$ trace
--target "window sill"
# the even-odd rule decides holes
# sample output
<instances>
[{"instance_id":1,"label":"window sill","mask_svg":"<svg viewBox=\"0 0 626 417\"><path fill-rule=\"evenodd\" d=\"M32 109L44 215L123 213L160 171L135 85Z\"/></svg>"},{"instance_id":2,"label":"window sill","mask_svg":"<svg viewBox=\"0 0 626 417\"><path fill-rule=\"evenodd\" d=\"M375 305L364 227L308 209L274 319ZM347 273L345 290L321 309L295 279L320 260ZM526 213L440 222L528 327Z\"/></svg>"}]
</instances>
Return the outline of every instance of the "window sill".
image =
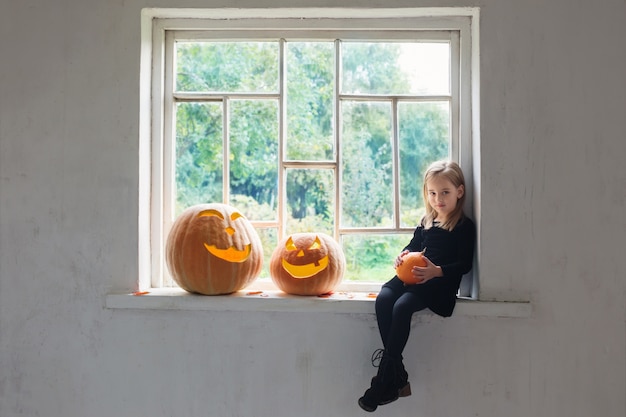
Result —
<instances>
[{"instance_id":1,"label":"window sill","mask_svg":"<svg viewBox=\"0 0 626 417\"><path fill-rule=\"evenodd\" d=\"M265 312L322 312L346 314L374 314L374 294L362 292L338 292L327 297L303 296L298 296L286 294L281 291L264 290L260 291L249 291L243 290L230 295L220 296L207 296L191 294L181 289L175 288L152 289L142 295L132 294L109 294L106 298L106 307L110 309L129 309L203 311L242 311ZM531 316L532 307L530 303L522 302L480 301L462 298L458 300L454 315L457 316L517 318L527 318Z\"/></svg>"}]
</instances>

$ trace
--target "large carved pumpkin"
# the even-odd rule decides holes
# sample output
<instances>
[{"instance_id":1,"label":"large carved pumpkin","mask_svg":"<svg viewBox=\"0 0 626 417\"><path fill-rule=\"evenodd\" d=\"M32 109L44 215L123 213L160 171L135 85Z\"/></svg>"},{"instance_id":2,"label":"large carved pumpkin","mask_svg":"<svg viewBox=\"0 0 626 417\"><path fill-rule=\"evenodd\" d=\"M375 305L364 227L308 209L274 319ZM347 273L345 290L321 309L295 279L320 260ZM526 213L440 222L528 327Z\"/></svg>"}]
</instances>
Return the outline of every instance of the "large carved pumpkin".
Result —
<instances>
[{"instance_id":1,"label":"large carved pumpkin","mask_svg":"<svg viewBox=\"0 0 626 417\"><path fill-rule=\"evenodd\" d=\"M180 287L190 292L210 295L229 294L244 288L256 279L262 267L263 253L261 242L257 232L248 220L233 207L218 203L196 205L187 209L176 219L168 236L166 247L166 262L173 277Z\"/></svg>"},{"instance_id":2,"label":"large carved pumpkin","mask_svg":"<svg viewBox=\"0 0 626 417\"><path fill-rule=\"evenodd\" d=\"M320 295L333 291L342 280L346 261L342 250L338 243L331 237L322 233L297 233L283 239L274 250L270 262L270 270L271 278L278 287L286 293L300 295Z\"/></svg>"}]
</instances>

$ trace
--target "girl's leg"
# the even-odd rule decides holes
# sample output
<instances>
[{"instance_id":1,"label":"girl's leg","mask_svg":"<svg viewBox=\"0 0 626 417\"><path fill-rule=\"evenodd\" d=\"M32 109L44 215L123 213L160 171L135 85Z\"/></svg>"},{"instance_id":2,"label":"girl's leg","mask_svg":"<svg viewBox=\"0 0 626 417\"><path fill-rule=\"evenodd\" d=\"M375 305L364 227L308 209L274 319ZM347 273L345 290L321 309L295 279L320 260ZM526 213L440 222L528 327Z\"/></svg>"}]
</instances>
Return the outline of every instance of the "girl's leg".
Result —
<instances>
[{"instance_id":1,"label":"girl's leg","mask_svg":"<svg viewBox=\"0 0 626 417\"><path fill-rule=\"evenodd\" d=\"M407 343L410 331L411 320L413 313L425 309L427 305L419 294L411 292L406 292L396 299L392 306L391 319L385 340L385 348L393 357L401 357L403 351Z\"/></svg>"},{"instance_id":2,"label":"girl's leg","mask_svg":"<svg viewBox=\"0 0 626 417\"><path fill-rule=\"evenodd\" d=\"M393 310L395 302L403 293L402 289L393 284L393 280L384 285L378 295L375 302L375 309L378 326L382 342L384 347L387 348L387 339L391 329Z\"/></svg>"},{"instance_id":3,"label":"girl's leg","mask_svg":"<svg viewBox=\"0 0 626 417\"><path fill-rule=\"evenodd\" d=\"M375 307L379 330L385 349L377 375L371 380L371 386L358 401L360 407L369 412L376 410L378 406L395 401L400 396L409 396L411 392L407 374L402 363L402 352L408 339L412 314L427 307L418 294L405 292L407 288L396 276L383 286L376 300Z\"/></svg>"}]
</instances>

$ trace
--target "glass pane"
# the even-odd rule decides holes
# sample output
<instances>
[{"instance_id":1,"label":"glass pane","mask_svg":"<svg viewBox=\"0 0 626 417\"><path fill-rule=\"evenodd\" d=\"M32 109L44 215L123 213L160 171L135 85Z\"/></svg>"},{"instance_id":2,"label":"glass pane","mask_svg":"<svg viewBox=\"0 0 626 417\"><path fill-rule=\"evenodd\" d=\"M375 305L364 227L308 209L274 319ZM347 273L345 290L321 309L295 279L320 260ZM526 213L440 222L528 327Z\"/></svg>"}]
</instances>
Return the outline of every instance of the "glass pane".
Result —
<instances>
[{"instance_id":1,"label":"glass pane","mask_svg":"<svg viewBox=\"0 0 626 417\"><path fill-rule=\"evenodd\" d=\"M442 95L449 94L450 50L449 43L441 42L396 42L392 43L378 42L343 42L342 47L342 94L381 94L385 95L398 94L435 94Z\"/></svg>"},{"instance_id":2,"label":"glass pane","mask_svg":"<svg viewBox=\"0 0 626 417\"><path fill-rule=\"evenodd\" d=\"M342 130L342 203L341 227L389 227L393 225L393 196L391 139L392 134L391 123L391 107L389 103L346 102L341 103L343 125Z\"/></svg>"},{"instance_id":3,"label":"glass pane","mask_svg":"<svg viewBox=\"0 0 626 417\"><path fill-rule=\"evenodd\" d=\"M278 92L279 47L277 42L178 42L176 46L176 91L213 92Z\"/></svg>"},{"instance_id":4,"label":"glass pane","mask_svg":"<svg viewBox=\"0 0 626 417\"><path fill-rule=\"evenodd\" d=\"M185 208L196 204L214 202L222 202L223 196L223 161L222 108L221 103L181 103L176 106L176 138L175 177L176 199L175 216L179 215Z\"/></svg>"},{"instance_id":5,"label":"glass pane","mask_svg":"<svg viewBox=\"0 0 626 417\"><path fill-rule=\"evenodd\" d=\"M273 220L277 219L278 177L278 102L274 100L232 100L230 104L230 147L229 152L230 174L230 204L234 205L250 220Z\"/></svg>"},{"instance_id":6,"label":"glass pane","mask_svg":"<svg viewBox=\"0 0 626 417\"><path fill-rule=\"evenodd\" d=\"M333 145L333 106L334 84L334 42L295 42L287 44L287 160L330 160L334 158Z\"/></svg>"},{"instance_id":7,"label":"glass pane","mask_svg":"<svg viewBox=\"0 0 626 417\"><path fill-rule=\"evenodd\" d=\"M263 258L264 260L262 269L259 276L261 278L270 278L269 267L270 260L274 250L278 243L277 234L277 228L255 228L260 238L262 244L263 250Z\"/></svg>"},{"instance_id":8,"label":"glass pane","mask_svg":"<svg viewBox=\"0 0 626 417\"><path fill-rule=\"evenodd\" d=\"M286 173L287 193L287 223L286 234L292 234L298 232L322 232L332 236L334 232L334 225L333 221L334 213L335 190L332 170L326 169L288 169Z\"/></svg>"},{"instance_id":9,"label":"glass pane","mask_svg":"<svg viewBox=\"0 0 626 417\"><path fill-rule=\"evenodd\" d=\"M411 241L412 234L368 234L346 235L342 236L342 244L347 263L346 272L344 279L351 281L379 282L383 283L395 276L394 261L401 251Z\"/></svg>"},{"instance_id":10,"label":"glass pane","mask_svg":"<svg viewBox=\"0 0 626 417\"><path fill-rule=\"evenodd\" d=\"M437 160L447 158L450 153L450 107L448 102L419 102L402 102L398 104L400 163L399 169L400 187L400 209L401 217L400 222L402 227L412 227L416 225L424 214L423 193L423 174L429 164Z\"/></svg>"},{"instance_id":11,"label":"glass pane","mask_svg":"<svg viewBox=\"0 0 626 417\"><path fill-rule=\"evenodd\" d=\"M410 85L408 93L413 94L428 95L446 95L450 94L450 46L448 42L425 42L421 43L410 43L402 44L399 63L403 73L408 74Z\"/></svg>"}]
</instances>

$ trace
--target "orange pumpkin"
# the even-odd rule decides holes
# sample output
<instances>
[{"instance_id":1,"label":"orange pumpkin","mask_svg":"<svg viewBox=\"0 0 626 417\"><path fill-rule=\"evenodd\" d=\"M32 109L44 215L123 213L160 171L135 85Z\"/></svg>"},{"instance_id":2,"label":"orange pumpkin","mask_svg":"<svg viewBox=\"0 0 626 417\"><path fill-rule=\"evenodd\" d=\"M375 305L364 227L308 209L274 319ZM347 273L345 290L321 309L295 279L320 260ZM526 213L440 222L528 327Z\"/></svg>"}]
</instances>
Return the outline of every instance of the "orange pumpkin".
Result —
<instances>
[{"instance_id":1,"label":"orange pumpkin","mask_svg":"<svg viewBox=\"0 0 626 417\"><path fill-rule=\"evenodd\" d=\"M219 203L193 205L185 210L175 221L169 233L166 245L166 262L173 277L180 287L190 292L210 295L229 294L244 288L256 279L262 267L263 253L261 242L257 232L248 220L234 208L228 205Z\"/></svg>"},{"instance_id":2,"label":"orange pumpkin","mask_svg":"<svg viewBox=\"0 0 626 417\"><path fill-rule=\"evenodd\" d=\"M427 266L426 260L424 259L423 252L410 252L402 257L402 262L396 269L397 276L401 280L406 284L416 284L421 282L421 280L417 280L413 274L412 270L414 266L418 266L423 267Z\"/></svg>"},{"instance_id":3,"label":"orange pumpkin","mask_svg":"<svg viewBox=\"0 0 626 417\"><path fill-rule=\"evenodd\" d=\"M285 238L278 244L273 253L270 262L270 272L272 280L284 292L297 295L319 295L331 292L342 280L346 262L342 249L332 237L322 233L296 233Z\"/></svg>"}]
</instances>

